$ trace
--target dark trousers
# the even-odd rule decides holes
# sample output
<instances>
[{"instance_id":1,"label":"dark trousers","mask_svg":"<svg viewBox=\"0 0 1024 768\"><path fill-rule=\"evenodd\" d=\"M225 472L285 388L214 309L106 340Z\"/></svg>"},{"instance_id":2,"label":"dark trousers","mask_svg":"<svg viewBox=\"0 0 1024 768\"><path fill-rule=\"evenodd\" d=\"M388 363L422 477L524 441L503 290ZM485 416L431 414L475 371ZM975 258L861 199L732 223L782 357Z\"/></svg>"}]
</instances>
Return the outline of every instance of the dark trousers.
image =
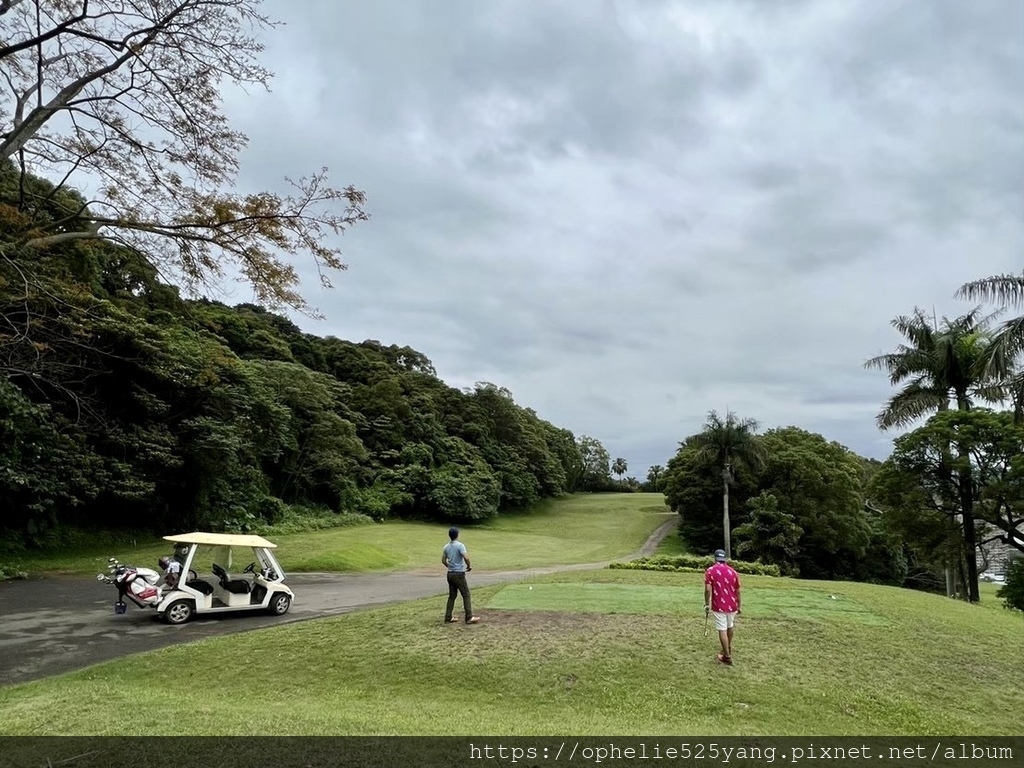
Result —
<instances>
[{"instance_id":1,"label":"dark trousers","mask_svg":"<svg viewBox=\"0 0 1024 768\"><path fill-rule=\"evenodd\" d=\"M445 615L446 622L452 618L457 593L461 594L465 613L465 618L467 621L473 616L471 606L470 590L468 586L467 577L465 572L448 572L447 577L449 592Z\"/></svg>"}]
</instances>

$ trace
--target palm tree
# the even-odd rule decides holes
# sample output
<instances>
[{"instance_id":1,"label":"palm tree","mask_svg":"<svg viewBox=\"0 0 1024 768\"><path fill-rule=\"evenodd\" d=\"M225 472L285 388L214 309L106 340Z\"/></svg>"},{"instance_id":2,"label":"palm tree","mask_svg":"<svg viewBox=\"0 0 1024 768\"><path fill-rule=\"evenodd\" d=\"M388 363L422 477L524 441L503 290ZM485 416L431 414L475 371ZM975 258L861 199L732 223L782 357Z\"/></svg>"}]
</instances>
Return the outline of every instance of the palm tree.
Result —
<instances>
[{"instance_id":1,"label":"palm tree","mask_svg":"<svg viewBox=\"0 0 1024 768\"><path fill-rule=\"evenodd\" d=\"M620 483L622 475L628 470L628 465L625 459L621 458L616 458L612 466L612 472L619 476Z\"/></svg>"},{"instance_id":2,"label":"palm tree","mask_svg":"<svg viewBox=\"0 0 1024 768\"><path fill-rule=\"evenodd\" d=\"M993 315L981 318L978 307L953 321L944 317L941 326L918 307L911 316L898 316L891 323L910 343L898 345L895 352L877 356L866 361L865 367L887 371L893 386L906 385L890 399L876 419L879 429L901 428L934 411L946 411L954 401L958 410L970 410L976 397L989 402L1002 402L1005 398L1005 390L986 369L990 357L991 335L986 329Z\"/></svg>"},{"instance_id":3,"label":"palm tree","mask_svg":"<svg viewBox=\"0 0 1024 768\"><path fill-rule=\"evenodd\" d=\"M651 489L655 491L660 490L660 481L664 475L664 467L661 465L654 465L649 468L647 475L647 480Z\"/></svg>"},{"instance_id":4,"label":"palm tree","mask_svg":"<svg viewBox=\"0 0 1024 768\"><path fill-rule=\"evenodd\" d=\"M689 444L697 448L697 456L714 463L715 467L720 467L723 484L723 530L724 548L727 557L731 559L731 531L729 497L729 488L734 482L734 469L738 464L757 472L763 465L765 456L763 447L755 434L759 424L753 419L738 420L733 412L727 412L724 422L715 411L710 411L704 429L690 439Z\"/></svg>"},{"instance_id":5,"label":"palm tree","mask_svg":"<svg viewBox=\"0 0 1024 768\"><path fill-rule=\"evenodd\" d=\"M874 357L865 363L865 367L888 371L893 386L906 385L889 400L877 417L878 428L905 427L932 411L946 411L953 404L961 411L971 410L976 398L991 402L1003 402L1007 391L990 370L992 336L987 327L994 316L981 317L979 307L953 320L944 317L941 325L916 307L912 315L896 317L891 323L909 342L898 346L895 352ZM977 547L973 512L974 490L968 461L967 469L960 485L960 512L964 533L966 578L969 600L975 602L979 599L976 556ZM951 449L943 451L944 470L952 474ZM951 574L947 568L947 591L953 593ZM960 449L960 459L966 458Z\"/></svg>"},{"instance_id":6,"label":"palm tree","mask_svg":"<svg viewBox=\"0 0 1024 768\"><path fill-rule=\"evenodd\" d=\"M1024 371L1016 366L1024 350L1024 314L1003 323L990 340L986 362L986 373L1002 380L1014 405L1015 423L1024 423ZM964 284L957 293L957 297L1019 308L1024 305L1024 272L1020 275L997 275Z\"/></svg>"}]
</instances>

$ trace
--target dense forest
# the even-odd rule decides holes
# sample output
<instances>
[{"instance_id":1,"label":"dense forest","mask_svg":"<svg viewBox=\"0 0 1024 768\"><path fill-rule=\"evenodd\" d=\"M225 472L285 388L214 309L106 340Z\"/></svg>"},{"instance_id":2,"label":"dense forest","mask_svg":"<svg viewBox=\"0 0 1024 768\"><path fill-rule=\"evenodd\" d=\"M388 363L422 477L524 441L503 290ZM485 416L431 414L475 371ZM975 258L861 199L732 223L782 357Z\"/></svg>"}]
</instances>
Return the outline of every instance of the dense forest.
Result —
<instances>
[{"instance_id":1,"label":"dense forest","mask_svg":"<svg viewBox=\"0 0 1024 768\"><path fill-rule=\"evenodd\" d=\"M0 261L3 327L0 331L0 529L7 547L44 542L62 527L244 528L256 521L275 522L289 507L382 518L397 516L446 521L480 520L574 490L607 488L611 485L608 455L599 441L562 430L515 403L507 389L484 382L465 392L441 382L427 356L415 350L370 340L358 343L303 333L290 320L251 304L232 307L206 300L184 300L138 252L107 241L75 239L43 250L25 249ZM11 163L0 166L0 227L27 227L16 203L25 182ZM68 210L84 210L85 200L29 176L32 198L52 201L49 210L33 212L51 226Z\"/></svg>"}]
</instances>

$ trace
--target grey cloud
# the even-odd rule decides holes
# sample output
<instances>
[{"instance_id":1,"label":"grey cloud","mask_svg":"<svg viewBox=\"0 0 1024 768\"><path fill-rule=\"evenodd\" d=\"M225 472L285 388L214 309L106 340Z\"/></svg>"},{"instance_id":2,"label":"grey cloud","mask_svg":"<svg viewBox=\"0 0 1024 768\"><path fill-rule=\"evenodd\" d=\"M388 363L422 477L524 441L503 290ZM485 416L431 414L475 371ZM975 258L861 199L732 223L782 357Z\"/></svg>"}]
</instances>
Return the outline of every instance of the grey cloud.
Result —
<instances>
[{"instance_id":1,"label":"grey cloud","mask_svg":"<svg viewBox=\"0 0 1024 768\"><path fill-rule=\"evenodd\" d=\"M800 167L777 162L765 161L763 162L756 162L751 166L738 169L740 178L755 189L765 191L772 191L797 185L800 181L802 174Z\"/></svg>"},{"instance_id":2,"label":"grey cloud","mask_svg":"<svg viewBox=\"0 0 1024 768\"><path fill-rule=\"evenodd\" d=\"M649 148L652 135L695 148L702 134L701 105L707 93L740 94L757 83L757 65L751 52L738 41L711 56L684 34L665 35L660 3L652 6L617 5L618 14L640 23L623 26L597 3L526 4L505 1L496 3L448 3L439 11L424 12L422 3L373 3L354 7L341 27L327 23L335 7L321 3L311 3L300 34L323 40L324 54L320 64L329 77L324 99L351 105L357 118L389 132L402 127L412 113L447 141L473 141L481 131L518 138L502 147L505 155L519 152L556 153L567 142L598 152L638 154ZM387 89L353 89L353 83L387 72ZM505 111L490 125L486 117Z\"/></svg>"},{"instance_id":3,"label":"grey cloud","mask_svg":"<svg viewBox=\"0 0 1024 768\"><path fill-rule=\"evenodd\" d=\"M882 400L879 396L881 393L884 398L884 388L882 393L867 388L857 389L850 388L843 385L827 386L823 388L810 390L804 393L800 401L803 405L853 405L857 406L866 405L881 411Z\"/></svg>"},{"instance_id":4,"label":"grey cloud","mask_svg":"<svg viewBox=\"0 0 1024 768\"><path fill-rule=\"evenodd\" d=\"M329 165L336 181L366 189L373 218L340 240L351 267L328 293L309 288L327 321L296 320L310 332L412 345L432 359L445 380L457 386L495 380L550 422L597 437L639 477L674 454L678 442L702 426L707 410L730 408L769 427L795 424L882 459L894 435L877 433L873 416L892 392L883 374L863 371L863 361L899 342L888 321L920 304L954 315L967 307L951 298L961 282L988 274L1019 270L1024 234L1022 5L1015 0L888 5L827 0L561 3L395 1L348 5L309 0L273 11L287 16L288 25L268 38L267 64L281 75L273 94L228 99L237 123L252 139L241 182L244 188L274 188L281 176ZM315 274L305 266L305 286L315 285Z\"/></svg>"}]
</instances>

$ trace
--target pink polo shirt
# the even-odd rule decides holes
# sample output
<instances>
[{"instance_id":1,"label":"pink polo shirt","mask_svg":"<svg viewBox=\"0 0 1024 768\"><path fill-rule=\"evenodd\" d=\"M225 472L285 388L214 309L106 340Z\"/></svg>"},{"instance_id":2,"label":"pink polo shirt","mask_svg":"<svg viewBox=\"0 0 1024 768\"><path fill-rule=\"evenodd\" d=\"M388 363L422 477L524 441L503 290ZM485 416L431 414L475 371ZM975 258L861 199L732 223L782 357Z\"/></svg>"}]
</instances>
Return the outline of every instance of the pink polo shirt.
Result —
<instances>
[{"instance_id":1,"label":"pink polo shirt","mask_svg":"<svg viewBox=\"0 0 1024 768\"><path fill-rule=\"evenodd\" d=\"M727 564L723 562L714 565L706 570L705 577L705 584L712 584L711 611L730 613L739 610L739 597L740 581L737 572Z\"/></svg>"}]
</instances>

